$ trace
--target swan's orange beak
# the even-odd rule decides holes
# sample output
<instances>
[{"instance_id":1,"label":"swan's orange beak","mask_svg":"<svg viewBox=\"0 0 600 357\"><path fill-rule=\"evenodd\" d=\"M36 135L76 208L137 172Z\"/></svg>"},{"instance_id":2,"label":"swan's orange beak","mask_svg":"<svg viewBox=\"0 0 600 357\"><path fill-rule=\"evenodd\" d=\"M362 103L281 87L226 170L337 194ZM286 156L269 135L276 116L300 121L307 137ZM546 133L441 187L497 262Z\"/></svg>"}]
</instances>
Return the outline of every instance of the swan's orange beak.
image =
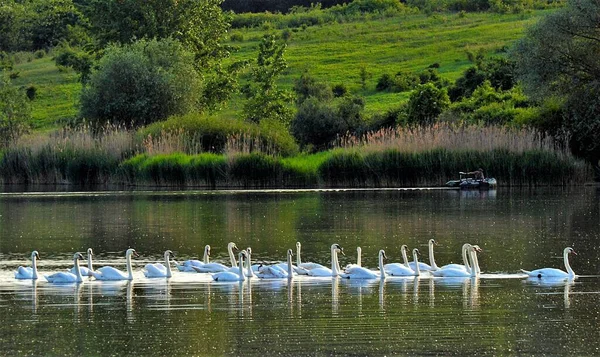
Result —
<instances>
[{"instance_id":1,"label":"swan's orange beak","mask_svg":"<svg viewBox=\"0 0 600 357\"><path fill-rule=\"evenodd\" d=\"M139 257L139 255L135 250L133 253L134 258L135 257Z\"/></svg>"},{"instance_id":2,"label":"swan's orange beak","mask_svg":"<svg viewBox=\"0 0 600 357\"><path fill-rule=\"evenodd\" d=\"M572 254L577 255L577 253L573 250L571 250L571 252Z\"/></svg>"}]
</instances>

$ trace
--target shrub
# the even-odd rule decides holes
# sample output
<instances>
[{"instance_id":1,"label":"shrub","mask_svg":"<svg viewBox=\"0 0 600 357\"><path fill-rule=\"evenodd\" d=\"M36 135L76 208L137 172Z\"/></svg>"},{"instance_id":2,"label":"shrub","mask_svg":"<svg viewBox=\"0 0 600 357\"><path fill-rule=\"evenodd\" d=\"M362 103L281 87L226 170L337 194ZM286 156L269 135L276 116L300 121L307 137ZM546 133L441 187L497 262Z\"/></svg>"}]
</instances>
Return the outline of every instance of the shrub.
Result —
<instances>
[{"instance_id":1,"label":"shrub","mask_svg":"<svg viewBox=\"0 0 600 357\"><path fill-rule=\"evenodd\" d=\"M32 85L26 88L26 96L27 96L29 100L34 100L36 96L37 92L37 87L36 87Z\"/></svg>"},{"instance_id":2,"label":"shrub","mask_svg":"<svg viewBox=\"0 0 600 357\"><path fill-rule=\"evenodd\" d=\"M407 106L407 111L406 124L428 125L432 125L440 114L449 107L450 101L447 94L446 89L439 89L433 83L429 83L418 86L416 90L410 96Z\"/></svg>"},{"instance_id":3,"label":"shrub","mask_svg":"<svg viewBox=\"0 0 600 357\"><path fill-rule=\"evenodd\" d=\"M0 72L0 148L8 145L27 131L29 126L29 121L31 118L31 109L26 96L20 89L16 87Z\"/></svg>"},{"instance_id":4,"label":"shrub","mask_svg":"<svg viewBox=\"0 0 600 357\"><path fill-rule=\"evenodd\" d=\"M244 35L240 32L236 32L230 36L230 40L234 42L243 42L244 40Z\"/></svg>"},{"instance_id":5,"label":"shrub","mask_svg":"<svg viewBox=\"0 0 600 357\"><path fill-rule=\"evenodd\" d=\"M281 173L281 163L271 156L258 153L254 153L246 155L238 155L233 157L233 160L230 165L230 178L235 182L240 182L244 187L253 186L266 186L276 184Z\"/></svg>"},{"instance_id":6,"label":"shrub","mask_svg":"<svg viewBox=\"0 0 600 357\"><path fill-rule=\"evenodd\" d=\"M38 50L34 52L34 56L36 59L40 59L44 57L45 57L46 53L44 50Z\"/></svg>"},{"instance_id":7,"label":"shrub","mask_svg":"<svg viewBox=\"0 0 600 357\"><path fill-rule=\"evenodd\" d=\"M332 89L333 94L336 98L345 96L348 92L348 91L347 87L343 84L337 84L333 86Z\"/></svg>"},{"instance_id":8,"label":"shrub","mask_svg":"<svg viewBox=\"0 0 600 357\"><path fill-rule=\"evenodd\" d=\"M97 69L92 72L88 86L83 89L81 97L81 116L89 120L96 125L102 125L107 122L118 123L132 127L137 127L165 119L170 116L184 114L192 110L198 110L197 104L200 98L200 78L194 68L194 57L192 53L184 49L178 41L168 40L143 40L126 46L114 45L108 47L103 58L99 61Z\"/></svg>"},{"instance_id":9,"label":"shrub","mask_svg":"<svg viewBox=\"0 0 600 357\"><path fill-rule=\"evenodd\" d=\"M295 81L293 89L296 95L296 103L300 104L307 99L311 97L324 101L330 101L333 97L333 93L331 89L325 84L317 82L316 79L305 72L301 76L300 78Z\"/></svg>"}]
</instances>

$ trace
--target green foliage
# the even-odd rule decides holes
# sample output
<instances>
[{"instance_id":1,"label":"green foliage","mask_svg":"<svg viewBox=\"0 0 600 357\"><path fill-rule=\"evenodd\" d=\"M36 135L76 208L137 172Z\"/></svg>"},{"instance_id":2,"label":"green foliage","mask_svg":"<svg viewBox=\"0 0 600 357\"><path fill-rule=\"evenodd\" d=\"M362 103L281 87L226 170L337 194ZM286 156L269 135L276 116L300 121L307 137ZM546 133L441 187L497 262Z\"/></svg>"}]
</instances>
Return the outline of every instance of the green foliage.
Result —
<instances>
[{"instance_id":1,"label":"green foliage","mask_svg":"<svg viewBox=\"0 0 600 357\"><path fill-rule=\"evenodd\" d=\"M493 57L486 59L482 56L478 55L475 59L476 65L471 67L464 71L462 76L456 80L456 81L448 90L449 98L454 102L470 96L476 88L483 84L485 80L489 81L491 86L499 90L508 90L514 87L516 83L515 76L515 62L510 59L499 57Z\"/></svg>"},{"instance_id":2,"label":"green foliage","mask_svg":"<svg viewBox=\"0 0 600 357\"><path fill-rule=\"evenodd\" d=\"M232 182L238 182L244 187L263 187L272 186L278 182L278 177L282 170L281 167L281 163L273 157L258 153L251 153L253 154L239 155L234 157L229 170Z\"/></svg>"},{"instance_id":3,"label":"green foliage","mask_svg":"<svg viewBox=\"0 0 600 357\"><path fill-rule=\"evenodd\" d=\"M569 143L574 152L600 167L600 146L597 141L600 136L600 117L599 113L600 101L598 95L600 91L600 63L597 58L600 51L600 3L594 0L568 1L567 7L550 14L528 30L524 38L517 43L512 53L517 62L517 72L523 82L526 93L539 101L549 97L558 97L564 100L564 119L558 128L550 129L554 131L562 129L570 134ZM542 127L554 127L556 117L549 117L551 123L543 124Z\"/></svg>"},{"instance_id":4,"label":"green foliage","mask_svg":"<svg viewBox=\"0 0 600 357\"><path fill-rule=\"evenodd\" d=\"M293 89L296 95L296 104L299 105L307 99L313 97L325 102L330 101L333 97L333 93L331 89L327 85L323 83L319 83L315 78L311 76L305 71L300 77L300 78L295 81ZM343 93L343 88L339 90Z\"/></svg>"},{"instance_id":5,"label":"green foliage","mask_svg":"<svg viewBox=\"0 0 600 357\"><path fill-rule=\"evenodd\" d=\"M31 117L31 111L28 98L25 93L12 84L4 74L4 72L0 72L0 148L7 146L27 131L29 126L29 121Z\"/></svg>"},{"instance_id":6,"label":"green foliage","mask_svg":"<svg viewBox=\"0 0 600 357\"><path fill-rule=\"evenodd\" d=\"M405 123L409 125L433 125L440 114L449 107L450 101L446 89L439 89L432 83L428 83L423 85L419 85L413 92L410 97L407 105L406 118Z\"/></svg>"},{"instance_id":7,"label":"green foliage","mask_svg":"<svg viewBox=\"0 0 600 357\"><path fill-rule=\"evenodd\" d=\"M227 18L220 8L221 0L89 0L84 8L86 14L90 20L92 31L102 47L114 42L122 44L127 44L140 39L160 39L175 38L195 54L198 68L203 71L207 71L220 63L222 59L229 56L229 50L221 43L229 26Z\"/></svg>"},{"instance_id":8,"label":"green foliage","mask_svg":"<svg viewBox=\"0 0 600 357\"><path fill-rule=\"evenodd\" d=\"M107 122L118 123L131 127L136 127L165 119L172 115L182 114L199 109L200 79L193 67L193 54L187 51L175 40L161 40L139 41L131 45L113 45L108 47L97 68L91 73L88 86L83 89L81 100L81 115L96 125L102 125Z\"/></svg>"},{"instance_id":9,"label":"green foliage","mask_svg":"<svg viewBox=\"0 0 600 357\"><path fill-rule=\"evenodd\" d=\"M271 119L277 120L283 123L288 123L291 118L292 114L290 107L291 95L286 91L279 89L276 84L276 80L287 67L287 64L283 56L285 51L286 45L277 43L274 35L265 35L262 40L259 46L259 51L256 64L252 69L251 76L252 80L244 90L247 100L244 106L244 115L247 120L258 123L262 120Z\"/></svg>"},{"instance_id":10,"label":"green foliage","mask_svg":"<svg viewBox=\"0 0 600 357\"><path fill-rule=\"evenodd\" d=\"M225 119L199 114L189 114L181 117L172 117L165 121L152 124L139 130L137 134L140 140L150 137L157 139L167 135L184 135L190 151L199 150L207 152L222 153L225 149L228 139L233 136L244 136L245 140L258 141L260 148L273 153L285 156L294 155L298 150L298 146L286 128L273 121L264 121L259 124L249 123L236 120Z\"/></svg>"},{"instance_id":11,"label":"green foliage","mask_svg":"<svg viewBox=\"0 0 600 357\"><path fill-rule=\"evenodd\" d=\"M65 43L57 49L57 53L55 57L55 61L58 66L71 67L80 75L80 82L85 83L88 81L91 71L94 59L92 55L84 51L72 47Z\"/></svg>"}]
</instances>

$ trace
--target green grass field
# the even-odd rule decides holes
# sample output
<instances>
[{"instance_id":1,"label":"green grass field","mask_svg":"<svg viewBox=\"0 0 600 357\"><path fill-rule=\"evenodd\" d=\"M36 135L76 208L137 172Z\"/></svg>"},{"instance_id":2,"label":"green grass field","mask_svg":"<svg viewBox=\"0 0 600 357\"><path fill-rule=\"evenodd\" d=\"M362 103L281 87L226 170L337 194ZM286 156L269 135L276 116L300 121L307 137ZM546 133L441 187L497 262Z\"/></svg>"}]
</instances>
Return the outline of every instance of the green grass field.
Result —
<instances>
[{"instance_id":1,"label":"green grass field","mask_svg":"<svg viewBox=\"0 0 600 357\"><path fill-rule=\"evenodd\" d=\"M535 11L519 14L469 13L463 16L458 14L410 15L356 22L336 23L299 29L291 34L286 54L289 67L280 82L284 88L291 88L293 81L306 71L321 81L331 84L345 84L351 93L365 96L368 113L382 111L396 106L408 97L408 93L381 93L374 90L378 78L384 73L394 74L399 71L420 71L434 63L440 63L439 70L443 77L454 81L469 64L466 51L477 52L480 48L488 54L500 52L521 36L526 26L530 25L548 11ZM57 69L51 58L47 57L16 65L15 70L21 74L13 83L20 86L37 86L37 97L33 102L33 126L38 130L54 128L77 114L77 100L81 87L72 71L62 72ZM242 33L244 40L228 43L239 48L231 60L256 59L259 41L265 33L282 31L254 28L230 30L230 35ZM219 115L235 117L242 106L238 99L233 100ZM368 74L366 88L362 89L359 73L364 67Z\"/></svg>"}]
</instances>

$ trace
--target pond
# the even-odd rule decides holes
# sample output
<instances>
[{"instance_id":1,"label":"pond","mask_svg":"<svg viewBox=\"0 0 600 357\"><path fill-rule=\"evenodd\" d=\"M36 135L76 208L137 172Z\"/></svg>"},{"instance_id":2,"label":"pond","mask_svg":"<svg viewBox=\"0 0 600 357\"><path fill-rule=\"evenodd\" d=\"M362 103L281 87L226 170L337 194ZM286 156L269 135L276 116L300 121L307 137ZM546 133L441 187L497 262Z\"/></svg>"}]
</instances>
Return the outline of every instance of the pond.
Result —
<instances>
[{"instance_id":1,"label":"pond","mask_svg":"<svg viewBox=\"0 0 600 357\"><path fill-rule=\"evenodd\" d=\"M594 186L568 190L554 189L478 191L437 190L347 190L57 192L2 193L0 199L0 348L2 355L218 355L351 356L505 354L600 355L600 276L600 190ZM239 248L252 247L254 261L285 260L286 250L302 242L302 260L330 264L330 244L337 243L345 249L339 264L355 263L357 246L362 247L362 265L377 270L379 249L384 249L389 262L401 262L400 245L420 249L422 261L429 262L428 239L436 239L435 258L438 265L460 262L460 248L464 242L480 245L479 263L484 274L477 278L388 277L384 280L297 277L278 280L253 279L243 282L214 282L209 274L174 272L172 278L146 278L141 271L146 263L161 261L165 250L173 250L177 262L202 256L205 244L211 246L211 260L228 263L227 242L235 242ZM109 265L125 269L124 250L134 247L140 256L133 259L134 281L106 282L85 278L82 284L51 284L43 280L15 280L14 272L19 265L30 265L31 250L39 251L38 268L42 276L72 267L73 252L94 249L95 266ZM564 269L562 251L569 245L578 253L569 258L578 280L523 279L519 270L552 267Z\"/></svg>"}]
</instances>

